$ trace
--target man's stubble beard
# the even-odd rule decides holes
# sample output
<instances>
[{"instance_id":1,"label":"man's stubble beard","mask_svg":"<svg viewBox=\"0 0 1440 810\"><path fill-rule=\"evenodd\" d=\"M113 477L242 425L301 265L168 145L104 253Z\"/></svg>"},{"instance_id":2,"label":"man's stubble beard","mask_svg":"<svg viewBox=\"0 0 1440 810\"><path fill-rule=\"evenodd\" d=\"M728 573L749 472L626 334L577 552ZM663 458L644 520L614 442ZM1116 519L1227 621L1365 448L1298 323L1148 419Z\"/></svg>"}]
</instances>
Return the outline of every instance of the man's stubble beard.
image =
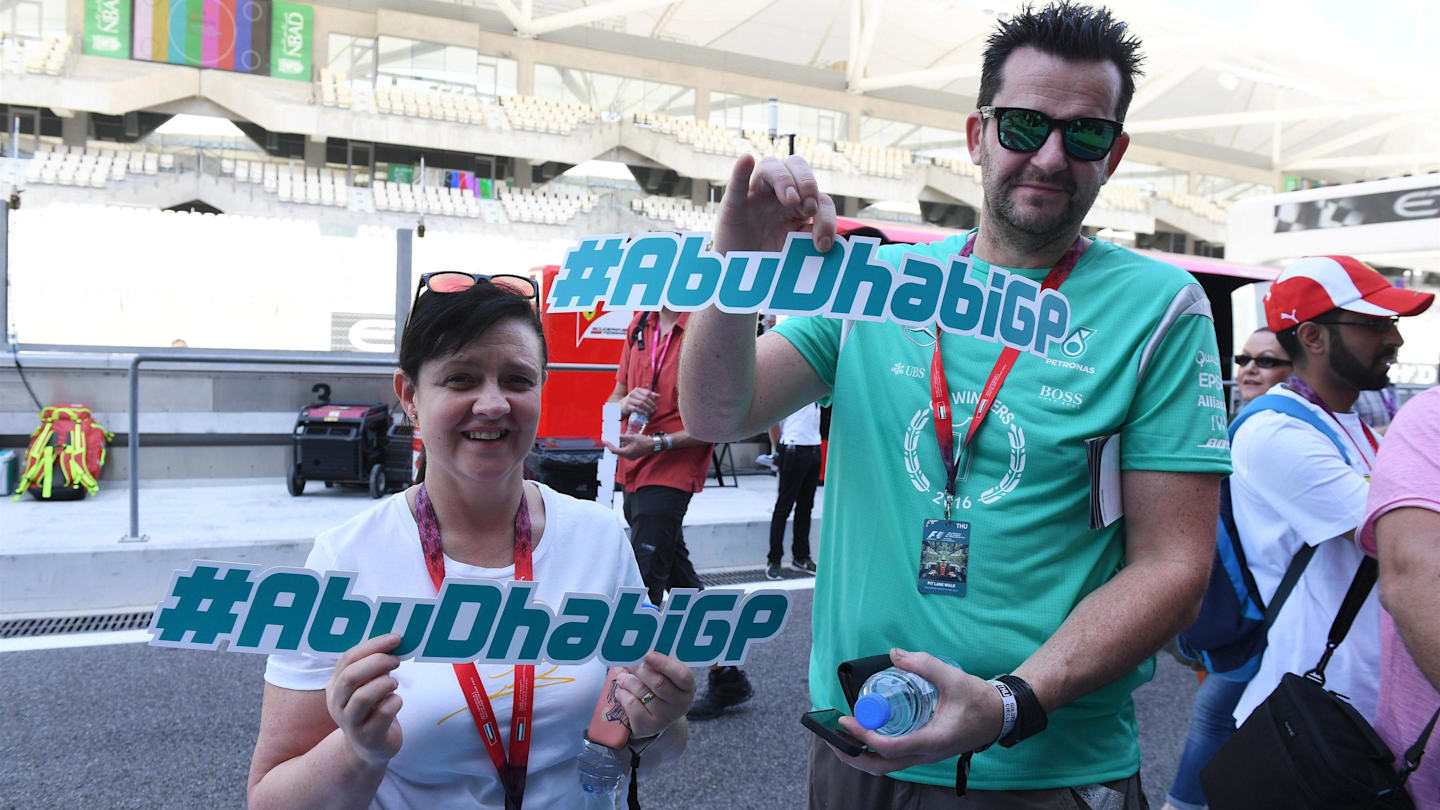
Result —
<instances>
[{"instance_id":1,"label":"man's stubble beard","mask_svg":"<svg viewBox=\"0 0 1440 810\"><path fill-rule=\"evenodd\" d=\"M1066 188L1070 195L1063 210L1046 221L1035 222L1033 217L1028 217L1013 203L1012 194L1019 180L1026 177L1024 172L1005 181L991 180L995 172L986 170L985 165L989 163L988 144L982 152L982 185L984 192L984 203L989 223L994 225L1006 242L1023 251L1034 251L1049 246L1062 237L1071 237L1079 232L1081 223L1098 196L1099 187L1089 194L1088 199L1082 197L1073 180L1054 177L1030 178L1046 183Z\"/></svg>"}]
</instances>

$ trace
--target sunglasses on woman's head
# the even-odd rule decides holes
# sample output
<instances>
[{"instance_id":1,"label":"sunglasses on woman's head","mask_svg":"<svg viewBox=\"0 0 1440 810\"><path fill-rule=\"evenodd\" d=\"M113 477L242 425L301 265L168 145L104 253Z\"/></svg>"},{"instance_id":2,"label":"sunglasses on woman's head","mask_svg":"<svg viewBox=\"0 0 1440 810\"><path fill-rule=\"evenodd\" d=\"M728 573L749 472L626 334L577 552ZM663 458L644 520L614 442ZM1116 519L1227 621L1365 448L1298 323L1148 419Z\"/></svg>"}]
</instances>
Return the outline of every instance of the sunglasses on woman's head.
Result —
<instances>
[{"instance_id":1,"label":"sunglasses on woman's head","mask_svg":"<svg viewBox=\"0 0 1440 810\"><path fill-rule=\"evenodd\" d=\"M416 301L422 291L428 289L434 292L443 293L462 292L482 282L489 283L505 291L531 300L538 305L539 287L531 277L509 274L500 274L492 275L468 273L459 271L440 271L422 275L417 286Z\"/></svg>"},{"instance_id":2,"label":"sunglasses on woman's head","mask_svg":"<svg viewBox=\"0 0 1440 810\"><path fill-rule=\"evenodd\" d=\"M1279 358L1266 356L1252 356L1242 354L1234 356L1234 363L1237 368L1244 367L1253 361L1259 368L1266 369L1292 365L1291 361Z\"/></svg>"},{"instance_id":3,"label":"sunglasses on woman's head","mask_svg":"<svg viewBox=\"0 0 1440 810\"><path fill-rule=\"evenodd\" d=\"M1097 118L1079 118L1071 120L1056 119L1037 111L1025 108L984 106L979 108L982 119L996 119L998 140L1003 147L1011 151L1029 153L1037 151L1044 145L1052 131L1058 128L1061 132L1063 148L1070 157L1085 161L1099 161L1109 153L1122 129L1120 122Z\"/></svg>"}]
</instances>

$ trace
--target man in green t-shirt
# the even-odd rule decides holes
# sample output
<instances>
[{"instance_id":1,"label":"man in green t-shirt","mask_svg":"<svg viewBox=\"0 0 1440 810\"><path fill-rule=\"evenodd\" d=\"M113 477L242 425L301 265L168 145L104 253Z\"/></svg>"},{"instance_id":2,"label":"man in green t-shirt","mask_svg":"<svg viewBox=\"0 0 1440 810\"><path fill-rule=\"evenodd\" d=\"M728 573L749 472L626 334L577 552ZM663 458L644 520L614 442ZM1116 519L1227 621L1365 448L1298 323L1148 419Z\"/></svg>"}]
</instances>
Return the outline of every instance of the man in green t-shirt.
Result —
<instances>
[{"instance_id":1,"label":"man in green t-shirt","mask_svg":"<svg viewBox=\"0 0 1440 810\"><path fill-rule=\"evenodd\" d=\"M1133 691L1153 675L1155 650L1192 621L1207 580L1214 539L1219 478L1230 470L1216 338L1207 298L1192 277L1177 268L1080 235L1082 220L1129 145L1122 126L1139 60L1138 43L1107 11L1063 3L1003 19L988 42L977 109L966 120L970 154L982 169L985 198L977 231L927 245L878 248L872 260L892 267L897 282L946 278L937 331L872 321L793 317L756 341L753 317L708 310L693 316L681 370L681 411L693 434L715 442L754 434L805 403L828 399L833 407L814 617L809 690L815 708L847 707L834 672L842 661L891 652L894 664L938 684L935 718L914 733L889 739L842 720L874 752L850 759L815 741L810 762L810 808L950 806L965 762L969 763L967 807L1142 807ZM791 231L810 230L822 251L834 243L835 209L802 159L740 158L730 179L715 232L715 250L780 250ZM951 257L974 254L968 271Z\"/></svg>"}]
</instances>

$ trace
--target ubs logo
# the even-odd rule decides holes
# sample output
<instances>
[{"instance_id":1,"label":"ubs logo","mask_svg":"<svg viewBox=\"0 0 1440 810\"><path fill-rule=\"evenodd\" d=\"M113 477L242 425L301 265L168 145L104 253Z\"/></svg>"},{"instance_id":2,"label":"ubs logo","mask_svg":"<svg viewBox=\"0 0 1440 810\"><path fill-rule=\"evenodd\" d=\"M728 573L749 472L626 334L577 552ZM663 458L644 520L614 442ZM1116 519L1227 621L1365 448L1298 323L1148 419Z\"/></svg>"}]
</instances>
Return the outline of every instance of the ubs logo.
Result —
<instances>
[{"instance_id":1,"label":"ubs logo","mask_svg":"<svg viewBox=\"0 0 1440 810\"><path fill-rule=\"evenodd\" d=\"M891 373L897 376L903 376L909 378L923 378L925 375L925 371L918 367L900 362L896 362L891 368Z\"/></svg>"}]
</instances>

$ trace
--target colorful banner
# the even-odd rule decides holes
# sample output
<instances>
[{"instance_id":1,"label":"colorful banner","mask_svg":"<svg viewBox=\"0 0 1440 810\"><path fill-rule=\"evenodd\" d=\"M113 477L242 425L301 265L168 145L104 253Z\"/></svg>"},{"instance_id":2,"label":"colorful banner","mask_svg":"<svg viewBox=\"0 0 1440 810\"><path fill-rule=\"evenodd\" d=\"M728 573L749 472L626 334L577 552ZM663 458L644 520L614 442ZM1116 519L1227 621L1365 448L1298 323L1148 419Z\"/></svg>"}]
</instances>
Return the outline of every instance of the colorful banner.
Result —
<instances>
[{"instance_id":1,"label":"colorful banner","mask_svg":"<svg viewBox=\"0 0 1440 810\"><path fill-rule=\"evenodd\" d=\"M313 7L274 0L272 16L273 23L270 74L273 78L282 78L310 82L311 78L311 54L314 28L313 19Z\"/></svg>"},{"instance_id":2,"label":"colorful banner","mask_svg":"<svg viewBox=\"0 0 1440 810\"><path fill-rule=\"evenodd\" d=\"M133 59L268 75L272 66L272 39L277 24L272 24L272 5L305 10L301 16L308 21L313 19L313 9L263 0L133 0L133 27L131 53ZM303 58L304 79L309 80L310 46L313 22L304 25ZM86 0L103 4L108 0Z\"/></svg>"},{"instance_id":3,"label":"colorful banner","mask_svg":"<svg viewBox=\"0 0 1440 810\"><path fill-rule=\"evenodd\" d=\"M123 59L130 57L131 23L131 0L85 0L85 25L82 49L84 54Z\"/></svg>"}]
</instances>

